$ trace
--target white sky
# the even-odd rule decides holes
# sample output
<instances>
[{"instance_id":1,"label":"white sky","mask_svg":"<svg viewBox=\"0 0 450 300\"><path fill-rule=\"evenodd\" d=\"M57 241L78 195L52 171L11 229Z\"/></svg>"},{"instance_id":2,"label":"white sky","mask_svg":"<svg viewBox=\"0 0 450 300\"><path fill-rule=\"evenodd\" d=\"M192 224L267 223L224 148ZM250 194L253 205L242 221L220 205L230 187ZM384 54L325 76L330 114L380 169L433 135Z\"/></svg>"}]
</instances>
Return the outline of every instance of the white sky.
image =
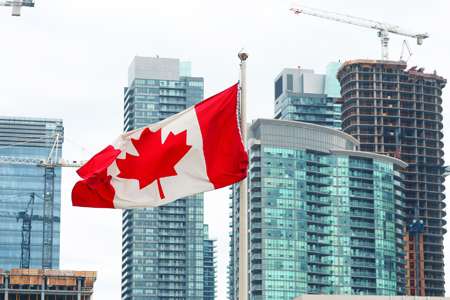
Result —
<instances>
[{"instance_id":1,"label":"white sky","mask_svg":"<svg viewBox=\"0 0 450 300\"><path fill-rule=\"evenodd\" d=\"M289 11L290 0L228 0L154 1L134 0L122 1L100 0L36 0L35 8L22 8L22 17L11 17L11 8L0 6L0 115L51 118L63 118L66 137L93 153L100 151L122 132L123 112L123 88L127 83L127 69L135 55L174 58L192 62L192 75L205 77L205 98L213 95L234 84L239 78L239 61L237 54L243 46L250 54L247 64L248 98L248 121L259 117L271 118L273 114L273 81L283 68L295 68L300 66L324 75L328 62L358 59L381 59L380 41L375 30L350 25L304 15L298 16ZM121 211L75 208L71 206L70 192L77 179L74 169L63 169L61 241L61 270L98 270L98 278L95 287L95 300L121 299ZM431 37L418 47L413 39L407 38L414 54L409 60L409 66L417 65L446 78L450 78L450 64L448 58L450 46L448 13L450 9L450 0L418 1L298 0L297 4L394 24L413 32L428 32ZM228 263L229 201L227 188L206 194L205 207L205 223L210 224L210 236L218 238L218 300L226 300L226 267ZM91 154L66 141L64 148L64 158L72 160L89 159ZM390 59L399 59L403 38L391 34L390 47ZM448 86L444 92L444 135L447 131L449 105L445 103L450 92Z\"/></svg>"}]
</instances>

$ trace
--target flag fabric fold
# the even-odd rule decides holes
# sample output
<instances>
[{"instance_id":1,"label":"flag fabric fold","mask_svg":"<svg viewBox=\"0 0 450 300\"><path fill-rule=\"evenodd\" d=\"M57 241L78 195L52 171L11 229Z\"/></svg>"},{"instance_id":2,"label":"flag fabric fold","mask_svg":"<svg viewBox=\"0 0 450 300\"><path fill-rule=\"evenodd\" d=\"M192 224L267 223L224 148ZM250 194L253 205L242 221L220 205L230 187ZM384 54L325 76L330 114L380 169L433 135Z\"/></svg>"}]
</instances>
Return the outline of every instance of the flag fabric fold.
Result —
<instances>
[{"instance_id":1,"label":"flag fabric fold","mask_svg":"<svg viewBox=\"0 0 450 300\"><path fill-rule=\"evenodd\" d=\"M76 183L72 192L72 202L74 206L127 209L159 206L187 196L227 186L247 177L248 158L242 142L237 111L237 100L238 84L200 103L158 123L120 135L113 143L94 156L82 167L77 172L83 180Z\"/></svg>"}]
</instances>

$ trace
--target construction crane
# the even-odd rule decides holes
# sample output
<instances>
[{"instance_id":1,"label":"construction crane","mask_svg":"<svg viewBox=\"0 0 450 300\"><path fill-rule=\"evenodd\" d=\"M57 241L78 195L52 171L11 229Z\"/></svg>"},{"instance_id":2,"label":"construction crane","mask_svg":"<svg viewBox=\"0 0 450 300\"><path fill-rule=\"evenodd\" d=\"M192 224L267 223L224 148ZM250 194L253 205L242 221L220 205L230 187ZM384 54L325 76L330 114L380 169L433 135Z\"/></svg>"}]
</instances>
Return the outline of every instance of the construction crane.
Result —
<instances>
[{"instance_id":1,"label":"construction crane","mask_svg":"<svg viewBox=\"0 0 450 300\"><path fill-rule=\"evenodd\" d=\"M30 196L30 201L29 201L25 211L19 212L17 213L0 211L0 217L16 218L17 222L21 219L23 220L22 227L22 242L21 246L22 254L20 264L20 268L29 269L30 259L30 252L31 230L31 223L33 215L34 193L31 193ZM31 212L29 215L28 212L31 205Z\"/></svg>"},{"instance_id":2,"label":"construction crane","mask_svg":"<svg viewBox=\"0 0 450 300\"><path fill-rule=\"evenodd\" d=\"M43 216L33 215L33 208L35 197L43 198L35 193L30 193L30 199L25 210L17 213L11 212L0 211L0 217L7 218L15 218L18 222L21 218L22 222L22 239L21 248L22 252L20 264L20 269L29 269L30 265L30 257L31 235L32 221L43 221ZM55 216L53 222L60 222L60 218ZM31 213L27 213L30 209L31 206Z\"/></svg>"},{"instance_id":3,"label":"construction crane","mask_svg":"<svg viewBox=\"0 0 450 300\"><path fill-rule=\"evenodd\" d=\"M51 269L52 267L53 242L54 200L54 189L55 167L81 167L84 162L77 162L75 161L71 163L63 159L58 159L58 151L60 143L63 138L61 134L56 133L52 135L56 137L51 150L47 159L37 158L12 157L0 156L0 163L28 165L34 165L39 168L44 167L44 204L42 221L43 221L43 256L42 267L44 269Z\"/></svg>"},{"instance_id":4,"label":"construction crane","mask_svg":"<svg viewBox=\"0 0 450 300\"><path fill-rule=\"evenodd\" d=\"M21 14L21 8L24 7L34 7L34 0L16 0L10 1L12 0L7 0L5 1L0 1L0 6L11 6L12 8L12 16L20 16Z\"/></svg>"},{"instance_id":5,"label":"construction crane","mask_svg":"<svg viewBox=\"0 0 450 300\"><path fill-rule=\"evenodd\" d=\"M446 177L449 175L450 175L450 166L443 166L444 170L444 172L443 176Z\"/></svg>"},{"instance_id":6,"label":"construction crane","mask_svg":"<svg viewBox=\"0 0 450 300\"><path fill-rule=\"evenodd\" d=\"M304 14L350 24L378 30L378 35L381 39L381 46L382 60L389 60L389 51L388 47L389 39L388 33L393 33L399 35L416 38L418 46L422 44L424 39L429 37L428 33L413 33L403 29L395 25L375 21L351 16L317 9L304 6L291 4L290 10L297 14L297 15Z\"/></svg>"},{"instance_id":7,"label":"construction crane","mask_svg":"<svg viewBox=\"0 0 450 300\"><path fill-rule=\"evenodd\" d=\"M413 54L408 42L405 40L404 39L401 50L400 61L404 60L403 59L405 45L409 53L409 56L407 60L406 58L406 63L408 60L412 55Z\"/></svg>"}]
</instances>

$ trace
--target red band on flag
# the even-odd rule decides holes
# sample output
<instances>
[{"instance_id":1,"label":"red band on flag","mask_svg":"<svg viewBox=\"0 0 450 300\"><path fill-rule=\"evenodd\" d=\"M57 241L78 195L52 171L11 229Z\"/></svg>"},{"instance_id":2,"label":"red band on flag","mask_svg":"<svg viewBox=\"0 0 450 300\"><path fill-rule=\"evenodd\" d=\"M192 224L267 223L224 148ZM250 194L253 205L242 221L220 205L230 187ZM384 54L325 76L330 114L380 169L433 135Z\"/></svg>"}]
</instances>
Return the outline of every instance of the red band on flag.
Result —
<instances>
[{"instance_id":1,"label":"red band on flag","mask_svg":"<svg viewBox=\"0 0 450 300\"><path fill-rule=\"evenodd\" d=\"M237 94L238 86L237 84L224 91L196 105L195 108L203 139L203 148L206 164L208 176L215 189L226 186L246 178L247 174L248 157L243 145L241 136L239 130L237 116L236 112L237 108Z\"/></svg>"}]
</instances>

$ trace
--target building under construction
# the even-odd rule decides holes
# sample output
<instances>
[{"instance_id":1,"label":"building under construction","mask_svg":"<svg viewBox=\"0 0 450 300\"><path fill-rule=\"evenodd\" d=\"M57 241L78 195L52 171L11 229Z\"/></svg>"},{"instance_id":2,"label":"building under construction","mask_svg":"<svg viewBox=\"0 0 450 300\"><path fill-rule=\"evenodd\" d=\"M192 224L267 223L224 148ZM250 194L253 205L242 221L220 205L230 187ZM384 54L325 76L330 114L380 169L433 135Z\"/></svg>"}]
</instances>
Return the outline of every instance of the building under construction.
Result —
<instances>
[{"instance_id":1,"label":"building under construction","mask_svg":"<svg viewBox=\"0 0 450 300\"><path fill-rule=\"evenodd\" d=\"M355 60L344 63L338 72L337 76L341 86L342 120L342 130L356 138L360 143L360 150L380 153L395 157L407 162L409 166L403 170L405 190L405 217L406 225L405 250L407 287L409 295L426 296L444 296L444 267L443 236L446 232L445 226L444 179L442 104L442 90L446 84L447 80L437 75L424 73L424 69L413 67L408 69L405 61Z\"/></svg>"},{"instance_id":2,"label":"building under construction","mask_svg":"<svg viewBox=\"0 0 450 300\"><path fill-rule=\"evenodd\" d=\"M19 269L11 269L9 273L5 273L0 268L0 300L88 300L92 300L93 288L97 275L96 271L73 271L51 270Z\"/></svg>"}]
</instances>

